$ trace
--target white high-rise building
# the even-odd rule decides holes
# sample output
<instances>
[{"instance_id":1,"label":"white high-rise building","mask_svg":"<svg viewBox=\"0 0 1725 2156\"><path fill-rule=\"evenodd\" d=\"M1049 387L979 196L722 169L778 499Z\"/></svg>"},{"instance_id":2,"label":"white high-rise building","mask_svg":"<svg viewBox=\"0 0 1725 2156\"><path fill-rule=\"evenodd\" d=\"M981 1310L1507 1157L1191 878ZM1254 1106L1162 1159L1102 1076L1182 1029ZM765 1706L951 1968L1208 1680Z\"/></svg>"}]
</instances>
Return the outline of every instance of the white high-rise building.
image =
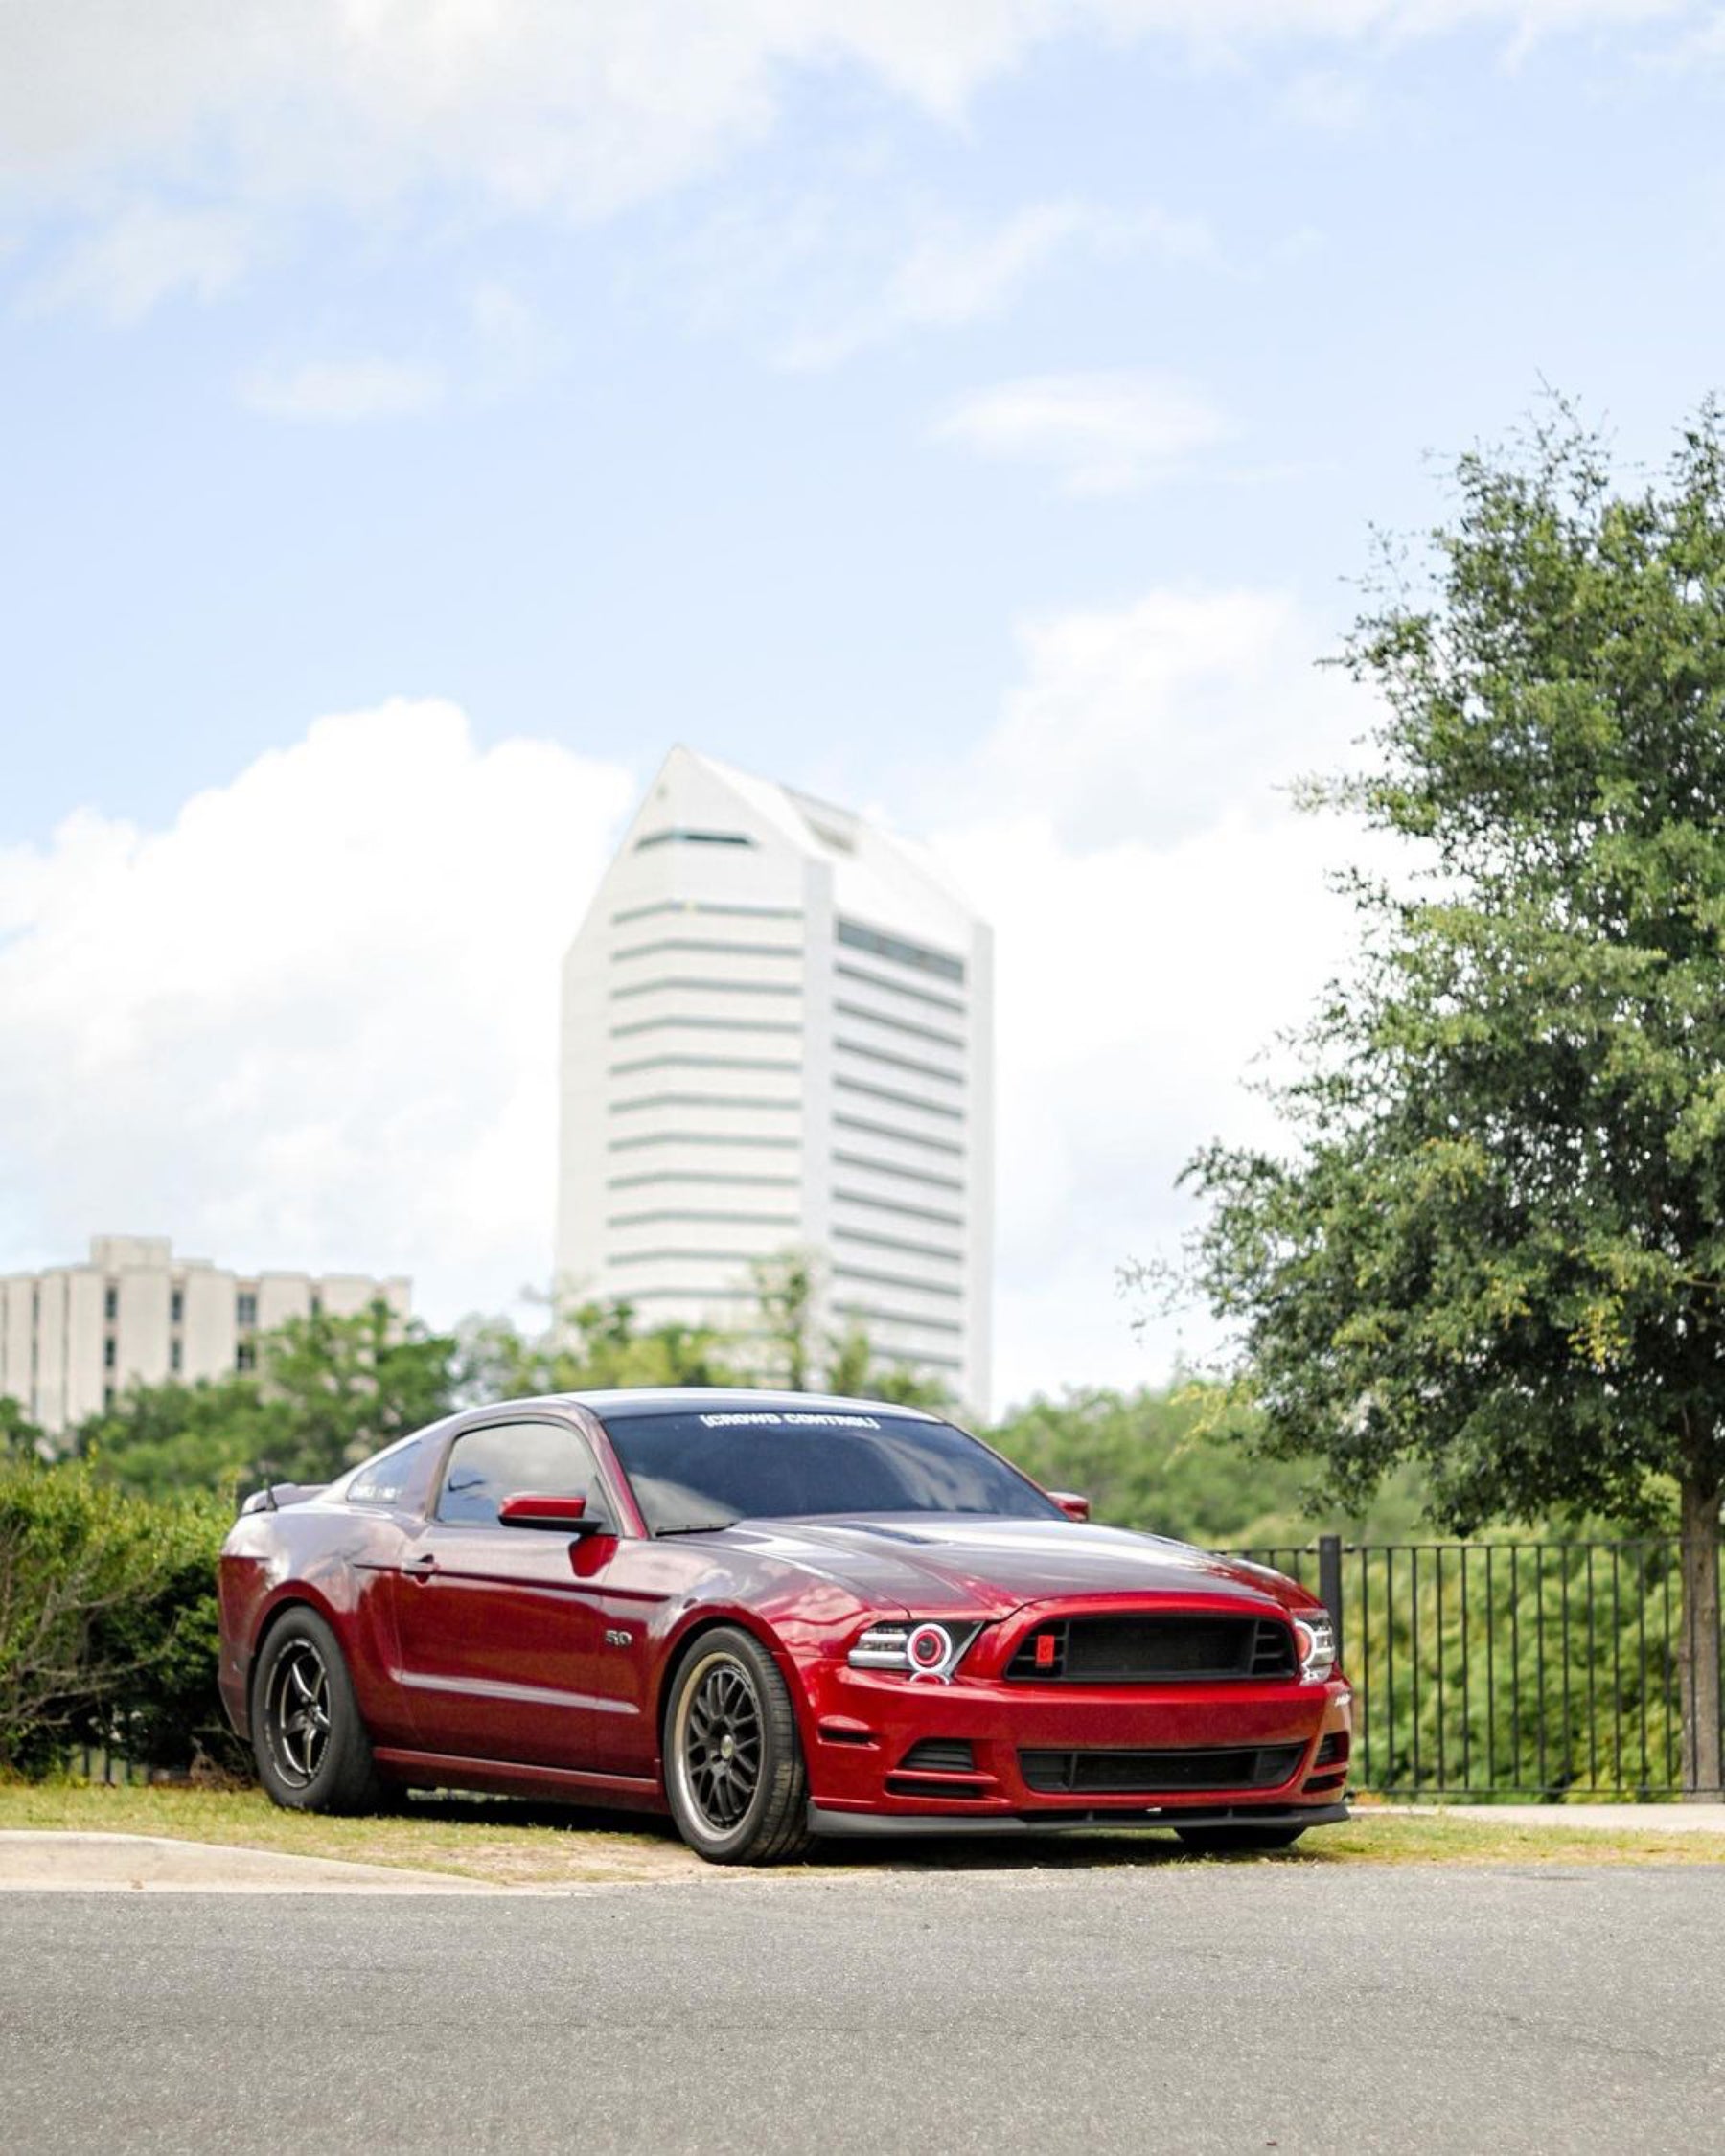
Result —
<instances>
[{"instance_id":1,"label":"white high-rise building","mask_svg":"<svg viewBox=\"0 0 1725 2156\"><path fill-rule=\"evenodd\" d=\"M567 955L564 972L558 1276L564 1295L628 1297L648 1324L673 1319L746 1332L754 1310L749 1263L797 1249L816 1256L822 1331L863 1327L880 1356L937 1378L973 1412L986 1412L989 1395L992 1232L992 937L920 848L832 806L677 747L653 784Z\"/></svg>"},{"instance_id":2,"label":"white high-rise building","mask_svg":"<svg viewBox=\"0 0 1725 2156\"><path fill-rule=\"evenodd\" d=\"M255 1367L257 1337L296 1317L356 1315L381 1298L403 1324L409 1316L409 1283L404 1279L279 1272L241 1274L198 1259L175 1258L167 1237L93 1237L89 1262L0 1277L0 1394L18 1400L29 1419L56 1437L102 1410L128 1386L214 1378Z\"/></svg>"}]
</instances>

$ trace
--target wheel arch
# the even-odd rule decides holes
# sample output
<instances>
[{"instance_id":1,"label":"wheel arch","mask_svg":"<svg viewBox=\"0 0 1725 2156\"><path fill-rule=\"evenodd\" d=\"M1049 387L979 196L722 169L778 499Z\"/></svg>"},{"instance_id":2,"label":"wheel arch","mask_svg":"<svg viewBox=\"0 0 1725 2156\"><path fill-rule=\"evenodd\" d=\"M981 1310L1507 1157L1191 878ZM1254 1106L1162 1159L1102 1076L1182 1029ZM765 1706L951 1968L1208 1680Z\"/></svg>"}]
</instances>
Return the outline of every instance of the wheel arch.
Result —
<instances>
[{"instance_id":1,"label":"wheel arch","mask_svg":"<svg viewBox=\"0 0 1725 2156\"><path fill-rule=\"evenodd\" d=\"M244 1697L247 1704L248 1721L252 1718L253 1691L257 1671L268 1640L281 1621L295 1611L304 1610L319 1617L332 1630L344 1656L348 1656L348 1647L336 1615L325 1600L301 1581L284 1589L264 1608L247 1655L244 1671Z\"/></svg>"},{"instance_id":2,"label":"wheel arch","mask_svg":"<svg viewBox=\"0 0 1725 2156\"><path fill-rule=\"evenodd\" d=\"M701 1640L721 1629L739 1630L754 1640L785 1675L794 1712L805 1740L809 1703L794 1660L776 1635L751 1613L711 1608L692 1619L665 1652L654 1709L659 1777L662 1782L665 1771L665 1735L669 1709L682 1669Z\"/></svg>"}]
</instances>

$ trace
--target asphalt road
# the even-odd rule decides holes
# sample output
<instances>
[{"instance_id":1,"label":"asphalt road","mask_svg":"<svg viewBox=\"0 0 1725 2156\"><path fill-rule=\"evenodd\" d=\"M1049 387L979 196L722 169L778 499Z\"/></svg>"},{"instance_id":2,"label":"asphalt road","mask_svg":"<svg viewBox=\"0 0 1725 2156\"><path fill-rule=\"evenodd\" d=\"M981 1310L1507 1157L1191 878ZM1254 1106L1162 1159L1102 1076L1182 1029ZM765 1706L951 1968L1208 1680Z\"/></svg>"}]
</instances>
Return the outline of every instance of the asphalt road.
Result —
<instances>
[{"instance_id":1,"label":"asphalt road","mask_svg":"<svg viewBox=\"0 0 1725 2156\"><path fill-rule=\"evenodd\" d=\"M12 1894L0 1898L0 2143L7 2150L268 2148L700 2151L1175 2151L1709 2149L1725 2142L1725 1874L1697 1869L1343 1869L1173 1863L1147 1868L919 1873L605 1888L564 1897L387 1898Z\"/></svg>"}]
</instances>

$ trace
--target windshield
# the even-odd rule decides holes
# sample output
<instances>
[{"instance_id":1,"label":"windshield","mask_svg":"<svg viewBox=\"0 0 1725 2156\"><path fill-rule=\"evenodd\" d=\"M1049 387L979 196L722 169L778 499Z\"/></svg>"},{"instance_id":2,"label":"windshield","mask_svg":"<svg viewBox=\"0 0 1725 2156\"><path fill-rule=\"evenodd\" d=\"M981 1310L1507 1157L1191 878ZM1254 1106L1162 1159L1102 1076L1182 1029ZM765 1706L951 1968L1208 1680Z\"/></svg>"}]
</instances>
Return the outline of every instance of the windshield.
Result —
<instances>
[{"instance_id":1,"label":"windshield","mask_svg":"<svg viewBox=\"0 0 1725 2156\"><path fill-rule=\"evenodd\" d=\"M609 1434L651 1532L660 1534L723 1526L744 1518L798 1518L863 1513L954 1513L1039 1520L1065 1516L1036 1486L972 1438L950 1425L864 1412L786 1409L629 1415L606 1422Z\"/></svg>"}]
</instances>

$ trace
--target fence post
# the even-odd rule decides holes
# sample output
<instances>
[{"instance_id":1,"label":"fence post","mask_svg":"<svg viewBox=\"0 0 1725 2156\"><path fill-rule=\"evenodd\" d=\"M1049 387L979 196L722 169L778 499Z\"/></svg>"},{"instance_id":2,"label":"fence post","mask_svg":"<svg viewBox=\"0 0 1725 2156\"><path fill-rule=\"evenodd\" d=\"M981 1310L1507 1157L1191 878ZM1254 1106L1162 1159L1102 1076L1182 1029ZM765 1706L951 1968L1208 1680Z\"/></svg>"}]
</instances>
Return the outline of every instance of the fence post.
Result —
<instances>
[{"instance_id":1,"label":"fence post","mask_svg":"<svg viewBox=\"0 0 1725 2156\"><path fill-rule=\"evenodd\" d=\"M1329 1614L1334 1630L1335 1647L1338 1665L1345 1666L1343 1608L1343 1544L1340 1535L1327 1534L1318 1537L1319 1595Z\"/></svg>"}]
</instances>

